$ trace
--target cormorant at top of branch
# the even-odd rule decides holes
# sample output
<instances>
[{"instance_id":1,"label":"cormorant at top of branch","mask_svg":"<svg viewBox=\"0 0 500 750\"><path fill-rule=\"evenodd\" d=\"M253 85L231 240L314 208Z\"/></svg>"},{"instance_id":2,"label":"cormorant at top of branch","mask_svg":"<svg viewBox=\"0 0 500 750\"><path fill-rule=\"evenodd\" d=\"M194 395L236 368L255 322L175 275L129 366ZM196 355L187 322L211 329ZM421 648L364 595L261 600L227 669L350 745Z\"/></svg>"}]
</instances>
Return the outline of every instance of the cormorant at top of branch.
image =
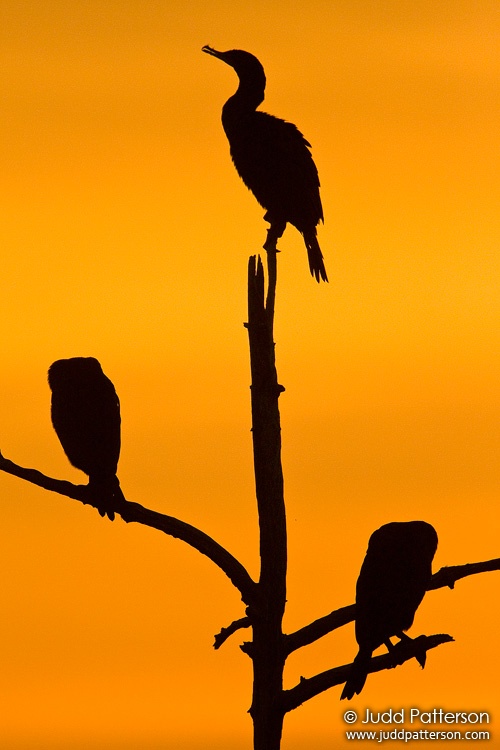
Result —
<instances>
[{"instance_id":1,"label":"cormorant at top of branch","mask_svg":"<svg viewBox=\"0 0 500 750\"><path fill-rule=\"evenodd\" d=\"M258 201L266 210L265 218L270 224L264 249L269 250L276 249L277 240L282 236L287 223L294 225L302 235L307 249L310 271L317 281L328 281L321 251L318 243L316 226L323 220L318 173L310 152L310 144L293 124L256 109L264 99L266 79L263 67L255 56L243 50L232 50L220 52L207 45L201 50L214 56L233 67L239 77L239 85L235 94L224 104L222 111L222 123L230 145L231 157L238 173L247 187L253 192Z\"/></svg>"},{"instance_id":2,"label":"cormorant at top of branch","mask_svg":"<svg viewBox=\"0 0 500 750\"><path fill-rule=\"evenodd\" d=\"M393 645L390 640L391 635L403 639L408 637L403 634L412 625L416 611L424 596L432 576L432 561L437 548L438 540L435 529L428 523L421 521L387 523L371 535L356 587L356 608L355 631L359 649L341 696L348 699L361 692L365 682L372 652L384 643L390 651ZM423 667L425 660L424 655L420 661Z\"/></svg>"},{"instance_id":3,"label":"cormorant at top of branch","mask_svg":"<svg viewBox=\"0 0 500 750\"><path fill-rule=\"evenodd\" d=\"M103 372L99 361L91 356L57 360L51 365L48 372L48 381L52 392L51 407L52 424L70 463L88 475L89 483L100 514L114 520L114 509L123 497L116 474L120 451L120 433L121 421L119 400L112 382Z\"/></svg>"}]
</instances>

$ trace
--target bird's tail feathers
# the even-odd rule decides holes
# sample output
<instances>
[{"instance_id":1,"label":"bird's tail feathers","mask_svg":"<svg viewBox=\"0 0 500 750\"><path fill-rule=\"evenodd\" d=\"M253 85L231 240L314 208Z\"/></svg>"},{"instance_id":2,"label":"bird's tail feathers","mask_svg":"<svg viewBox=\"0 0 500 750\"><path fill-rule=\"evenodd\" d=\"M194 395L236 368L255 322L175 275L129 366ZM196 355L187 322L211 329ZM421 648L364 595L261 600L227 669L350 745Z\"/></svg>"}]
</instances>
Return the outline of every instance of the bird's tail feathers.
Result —
<instances>
[{"instance_id":1,"label":"bird's tail feathers","mask_svg":"<svg viewBox=\"0 0 500 750\"><path fill-rule=\"evenodd\" d=\"M313 231L305 232L304 237L305 244L307 249L309 265L312 276L319 282L322 280L328 283L328 279L323 259L323 256L318 242L315 228Z\"/></svg>"},{"instance_id":2,"label":"bird's tail feathers","mask_svg":"<svg viewBox=\"0 0 500 750\"><path fill-rule=\"evenodd\" d=\"M360 694L365 684L368 672L369 664L371 657L371 652L362 651L360 649L352 664L350 673L342 691L341 698L351 700L355 694Z\"/></svg>"}]
</instances>

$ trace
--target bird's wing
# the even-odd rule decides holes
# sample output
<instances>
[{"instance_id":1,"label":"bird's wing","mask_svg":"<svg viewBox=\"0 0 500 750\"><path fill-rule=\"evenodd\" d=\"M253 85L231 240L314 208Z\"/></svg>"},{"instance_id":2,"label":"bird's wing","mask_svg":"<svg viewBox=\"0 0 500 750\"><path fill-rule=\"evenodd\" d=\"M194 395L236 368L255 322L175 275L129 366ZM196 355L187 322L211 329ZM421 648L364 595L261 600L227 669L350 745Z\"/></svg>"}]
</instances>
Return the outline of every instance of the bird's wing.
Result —
<instances>
[{"instance_id":1,"label":"bird's wing","mask_svg":"<svg viewBox=\"0 0 500 750\"><path fill-rule=\"evenodd\" d=\"M357 583L356 594L356 632L362 642L380 645L387 638L401 631L405 631L412 625L415 613L424 596L431 574L431 566L433 551L426 553L420 530L405 524L388 524L372 534Z\"/></svg>"},{"instance_id":2,"label":"bird's wing","mask_svg":"<svg viewBox=\"0 0 500 750\"><path fill-rule=\"evenodd\" d=\"M61 392L53 391L52 402L52 419L55 431L68 458L72 464L89 475L96 474L115 474L120 451L120 412L119 401L111 381L101 375L100 381L75 390L65 389Z\"/></svg>"},{"instance_id":3,"label":"bird's wing","mask_svg":"<svg viewBox=\"0 0 500 750\"><path fill-rule=\"evenodd\" d=\"M272 116L266 113L257 111L240 130L238 142L231 142L231 154L237 170L244 182L252 191L261 205L273 214L279 215L302 231L305 227L315 226L324 218L319 193L319 180L318 173L310 152L310 144L293 124Z\"/></svg>"}]
</instances>

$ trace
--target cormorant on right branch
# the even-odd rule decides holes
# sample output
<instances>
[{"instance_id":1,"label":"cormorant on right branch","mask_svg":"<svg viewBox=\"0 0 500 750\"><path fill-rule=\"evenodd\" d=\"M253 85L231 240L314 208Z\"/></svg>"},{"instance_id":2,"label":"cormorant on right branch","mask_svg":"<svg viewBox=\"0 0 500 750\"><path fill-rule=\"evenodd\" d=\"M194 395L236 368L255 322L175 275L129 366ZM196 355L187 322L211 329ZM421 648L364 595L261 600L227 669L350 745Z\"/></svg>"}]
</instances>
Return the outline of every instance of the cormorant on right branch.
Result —
<instances>
[{"instance_id":1,"label":"cormorant on right branch","mask_svg":"<svg viewBox=\"0 0 500 750\"><path fill-rule=\"evenodd\" d=\"M365 683L372 652L384 643L390 651L393 646L389 637L409 638L403 632L411 627L416 611L424 596L432 576L432 561L437 548L438 540L435 529L428 523L421 521L387 523L371 535L356 587L356 608L355 631L359 649L340 699L350 699L360 693ZM420 662L422 666L426 661L424 656Z\"/></svg>"},{"instance_id":2,"label":"cormorant on right branch","mask_svg":"<svg viewBox=\"0 0 500 750\"><path fill-rule=\"evenodd\" d=\"M119 400L112 382L103 372L99 361L91 356L57 360L51 365L48 372L48 381L52 392L51 415L53 426L65 453L71 464L89 476L89 485L101 516L114 520L114 512L124 498L116 475L121 443L120 431L121 423Z\"/></svg>"},{"instance_id":3,"label":"cormorant on right branch","mask_svg":"<svg viewBox=\"0 0 500 750\"><path fill-rule=\"evenodd\" d=\"M220 52L207 45L202 50L232 66L239 78L239 85L236 93L224 104L222 112L222 124L230 145L231 157L238 173L247 187L251 190L262 207L266 209L265 220L271 223L264 248L268 250L276 250L277 240L282 236L287 223L294 225L302 235L307 249L310 271L317 281L328 281L321 251L318 243L316 226L324 219L320 197L318 173L310 152L310 144L293 124L256 109L264 99L266 79L263 67L255 56L243 50L232 50Z\"/></svg>"}]
</instances>

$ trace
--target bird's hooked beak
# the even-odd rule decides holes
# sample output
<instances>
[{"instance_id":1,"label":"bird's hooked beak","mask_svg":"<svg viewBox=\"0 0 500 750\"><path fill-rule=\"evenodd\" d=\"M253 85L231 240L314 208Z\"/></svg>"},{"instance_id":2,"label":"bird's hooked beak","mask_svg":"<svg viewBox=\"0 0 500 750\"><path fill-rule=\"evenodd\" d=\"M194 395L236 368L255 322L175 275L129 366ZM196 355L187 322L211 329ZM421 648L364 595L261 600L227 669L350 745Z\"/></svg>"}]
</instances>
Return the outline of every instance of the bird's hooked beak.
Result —
<instances>
[{"instance_id":1,"label":"bird's hooked beak","mask_svg":"<svg viewBox=\"0 0 500 750\"><path fill-rule=\"evenodd\" d=\"M202 51L224 61L224 52L220 52L208 45L206 45L202 47Z\"/></svg>"}]
</instances>

